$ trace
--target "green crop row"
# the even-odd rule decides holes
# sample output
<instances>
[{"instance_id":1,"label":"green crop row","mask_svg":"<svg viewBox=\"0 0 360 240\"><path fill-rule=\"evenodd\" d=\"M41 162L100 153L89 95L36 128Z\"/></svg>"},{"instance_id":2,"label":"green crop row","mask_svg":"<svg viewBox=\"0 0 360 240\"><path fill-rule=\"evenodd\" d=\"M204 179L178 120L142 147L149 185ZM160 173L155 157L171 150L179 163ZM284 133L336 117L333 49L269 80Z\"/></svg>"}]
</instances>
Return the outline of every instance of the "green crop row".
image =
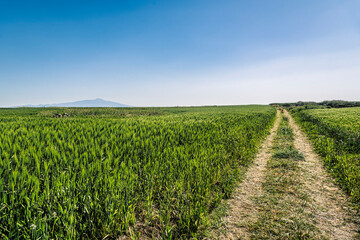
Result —
<instances>
[{"instance_id":1,"label":"green crop row","mask_svg":"<svg viewBox=\"0 0 360 240\"><path fill-rule=\"evenodd\" d=\"M355 202L360 202L360 117L360 108L344 108L342 109L320 109L304 110L295 112L295 119L299 122L310 138L312 140L316 150L323 158L326 166L340 184L352 197Z\"/></svg>"},{"instance_id":2,"label":"green crop row","mask_svg":"<svg viewBox=\"0 0 360 240\"><path fill-rule=\"evenodd\" d=\"M223 198L229 197L239 174L239 167L247 165L254 155L261 140L265 137L275 118L275 109L264 106L156 109L159 115L146 114L155 110L141 110L91 109L13 109L0 110L0 239L115 239L121 235L158 237L165 239L187 239L193 237L201 237L201 228L207 225L209 214ZM73 111L68 118L52 118L48 111L66 111Z\"/></svg>"}]
</instances>

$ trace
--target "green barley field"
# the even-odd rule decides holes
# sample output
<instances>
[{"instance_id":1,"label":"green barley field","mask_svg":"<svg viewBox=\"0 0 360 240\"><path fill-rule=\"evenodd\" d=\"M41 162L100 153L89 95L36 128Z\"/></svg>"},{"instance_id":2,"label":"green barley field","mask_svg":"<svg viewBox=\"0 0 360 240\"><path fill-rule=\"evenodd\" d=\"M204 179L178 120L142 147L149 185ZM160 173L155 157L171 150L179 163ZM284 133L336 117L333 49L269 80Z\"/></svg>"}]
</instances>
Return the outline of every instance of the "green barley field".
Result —
<instances>
[{"instance_id":1,"label":"green barley field","mask_svg":"<svg viewBox=\"0 0 360 240\"><path fill-rule=\"evenodd\" d=\"M117 239L123 235L137 239L145 236L150 238L175 239L201 238L203 230L209 222L209 215L219 204L222 199L229 197L239 176L239 171L247 166L275 120L276 110L269 106L253 106L149 108L34 108L0 109L0 239ZM70 114L66 117L54 118L54 114Z\"/></svg>"}]
</instances>

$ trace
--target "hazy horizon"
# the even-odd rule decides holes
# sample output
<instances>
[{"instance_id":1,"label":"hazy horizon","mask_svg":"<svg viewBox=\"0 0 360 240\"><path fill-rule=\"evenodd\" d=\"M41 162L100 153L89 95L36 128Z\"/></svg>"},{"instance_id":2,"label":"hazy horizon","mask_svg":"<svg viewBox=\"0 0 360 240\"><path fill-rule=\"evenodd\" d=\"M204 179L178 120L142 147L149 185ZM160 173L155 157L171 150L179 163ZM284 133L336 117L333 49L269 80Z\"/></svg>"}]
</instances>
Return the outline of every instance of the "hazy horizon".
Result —
<instances>
[{"instance_id":1,"label":"hazy horizon","mask_svg":"<svg viewBox=\"0 0 360 240\"><path fill-rule=\"evenodd\" d=\"M229 1L202 0L198 1L112 1L20 1L0 2L0 107L70 102L98 98L133 106L182 106L268 104L274 102L340 100L359 101L360 80L360 16L358 12L360 2L355 0L327 0L294 2L277 0Z\"/></svg>"}]
</instances>

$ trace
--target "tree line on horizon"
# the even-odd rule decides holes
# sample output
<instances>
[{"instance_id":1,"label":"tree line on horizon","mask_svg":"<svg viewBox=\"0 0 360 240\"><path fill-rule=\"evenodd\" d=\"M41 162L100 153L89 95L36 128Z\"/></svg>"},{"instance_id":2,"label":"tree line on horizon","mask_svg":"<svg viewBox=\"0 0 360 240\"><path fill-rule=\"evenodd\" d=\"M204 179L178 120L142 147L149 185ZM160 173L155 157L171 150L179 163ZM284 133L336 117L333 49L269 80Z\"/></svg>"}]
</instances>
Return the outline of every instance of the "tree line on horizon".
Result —
<instances>
[{"instance_id":1,"label":"tree line on horizon","mask_svg":"<svg viewBox=\"0 0 360 240\"><path fill-rule=\"evenodd\" d=\"M325 101L320 102L306 101L301 101L290 103L272 103L269 105L278 105L284 107L296 107L315 108L336 108L355 107L360 107L360 101L355 101L335 100L327 100Z\"/></svg>"}]
</instances>

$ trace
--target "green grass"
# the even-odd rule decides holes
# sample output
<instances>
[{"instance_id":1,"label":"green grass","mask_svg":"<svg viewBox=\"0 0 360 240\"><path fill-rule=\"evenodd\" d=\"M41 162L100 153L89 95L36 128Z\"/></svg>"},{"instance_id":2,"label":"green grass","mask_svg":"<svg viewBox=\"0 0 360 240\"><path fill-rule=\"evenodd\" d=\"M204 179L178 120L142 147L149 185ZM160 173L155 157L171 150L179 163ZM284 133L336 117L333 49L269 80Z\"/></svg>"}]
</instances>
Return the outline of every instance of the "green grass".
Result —
<instances>
[{"instance_id":1,"label":"green grass","mask_svg":"<svg viewBox=\"0 0 360 240\"><path fill-rule=\"evenodd\" d=\"M223 107L151 108L110 109L94 108L0 109L0 239L102 239L106 236L110 239L115 239L124 234L135 238L145 236L166 239L178 239L201 238L205 229L209 223L209 214L218 207L222 200L230 196L239 177L239 171L249 164L262 140L267 134L273 123L276 115L275 109L267 106L227 106ZM69 118L52 118L53 113L69 113Z\"/></svg>"},{"instance_id":2,"label":"green grass","mask_svg":"<svg viewBox=\"0 0 360 240\"><path fill-rule=\"evenodd\" d=\"M359 120L360 116L360 107L354 107L352 108L338 108L322 109L318 109L306 110L306 114L307 113L316 118L320 120L321 122L336 126L342 129L353 130L355 131L360 129L360 124Z\"/></svg>"},{"instance_id":3,"label":"green grass","mask_svg":"<svg viewBox=\"0 0 360 240\"><path fill-rule=\"evenodd\" d=\"M295 149L292 147L288 147L290 148L282 149L278 149L274 152L273 157L275 158L286 159L290 158L294 160L304 160L304 158L303 154L299 152Z\"/></svg>"}]
</instances>

